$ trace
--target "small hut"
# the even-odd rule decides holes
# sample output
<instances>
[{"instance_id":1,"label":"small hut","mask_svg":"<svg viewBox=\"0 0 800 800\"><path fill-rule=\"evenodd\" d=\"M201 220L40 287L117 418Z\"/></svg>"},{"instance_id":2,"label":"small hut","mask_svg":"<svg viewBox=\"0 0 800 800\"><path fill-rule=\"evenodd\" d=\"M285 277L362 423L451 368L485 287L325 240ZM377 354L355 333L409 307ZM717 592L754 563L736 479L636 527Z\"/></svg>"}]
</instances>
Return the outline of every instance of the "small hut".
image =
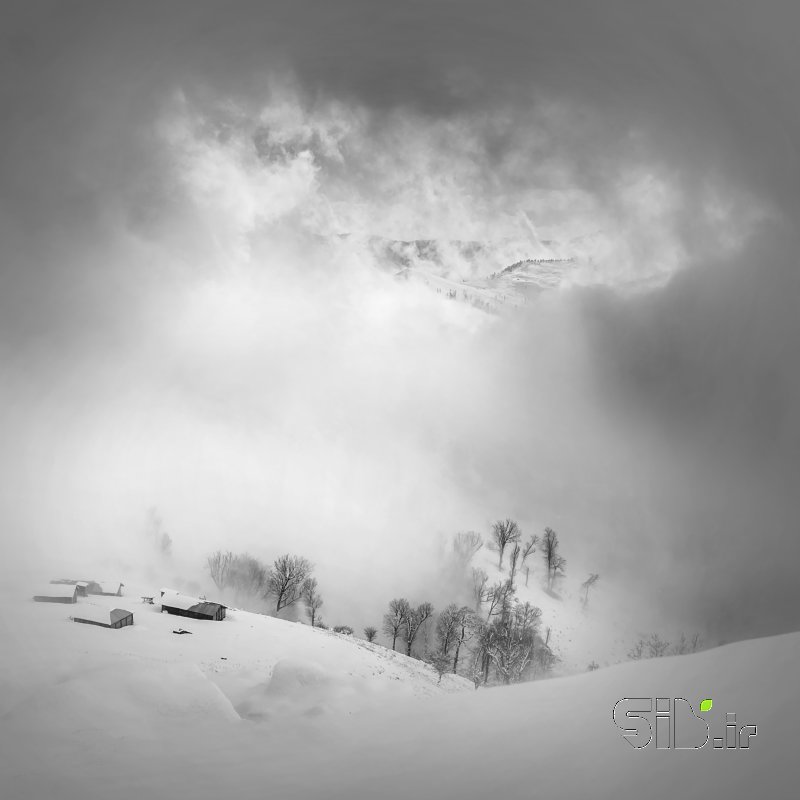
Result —
<instances>
[{"instance_id":1,"label":"small hut","mask_svg":"<svg viewBox=\"0 0 800 800\"><path fill-rule=\"evenodd\" d=\"M45 586L32 597L36 602L44 602L73 604L77 602L77 586L73 584L52 583Z\"/></svg>"},{"instance_id":2,"label":"small hut","mask_svg":"<svg viewBox=\"0 0 800 800\"><path fill-rule=\"evenodd\" d=\"M124 584L118 581L87 581L87 594L91 595L116 596L122 596Z\"/></svg>"},{"instance_id":3,"label":"small hut","mask_svg":"<svg viewBox=\"0 0 800 800\"><path fill-rule=\"evenodd\" d=\"M89 584L90 582L71 579L58 579L49 581L53 584L73 585L77 587L77 597L86 597Z\"/></svg>"},{"instance_id":4,"label":"small hut","mask_svg":"<svg viewBox=\"0 0 800 800\"><path fill-rule=\"evenodd\" d=\"M96 595L111 596L122 596L124 584L118 581L105 581L85 580L65 579L60 579L50 581L54 584L75 585L78 587L78 596Z\"/></svg>"},{"instance_id":5,"label":"small hut","mask_svg":"<svg viewBox=\"0 0 800 800\"><path fill-rule=\"evenodd\" d=\"M110 610L98 606L94 606L83 604L79 615L72 616L71 619L76 622L114 629L125 627L133 624L133 613L127 610L117 608Z\"/></svg>"},{"instance_id":6,"label":"small hut","mask_svg":"<svg viewBox=\"0 0 800 800\"><path fill-rule=\"evenodd\" d=\"M220 621L225 619L226 611L226 606L218 603L181 594L173 590L165 589L161 591L161 610L171 614L202 620L213 620Z\"/></svg>"}]
</instances>

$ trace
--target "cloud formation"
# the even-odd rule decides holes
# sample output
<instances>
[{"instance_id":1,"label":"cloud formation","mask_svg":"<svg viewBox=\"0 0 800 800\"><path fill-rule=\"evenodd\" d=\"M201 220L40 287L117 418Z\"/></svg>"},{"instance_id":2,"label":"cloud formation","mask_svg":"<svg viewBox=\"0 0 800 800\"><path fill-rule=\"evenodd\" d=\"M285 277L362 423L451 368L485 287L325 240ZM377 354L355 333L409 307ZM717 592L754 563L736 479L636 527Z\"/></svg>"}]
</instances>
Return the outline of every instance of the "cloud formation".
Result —
<instances>
[{"instance_id":1,"label":"cloud formation","mask_svg":"<svg viewBox=\"0 0 800 800\"><path fill-rule=\"evenodd\" d=\"M798 472L796 326L797 109L791 98L795 48L786 36L793 7L777 2L757 11L712 2L702 5L577 2L537 8L528 3L347 3L247 4L106 7L91 3L19 6L8 36L1 91L11 120L2 133L0 348L2 355L2 544L9 553L24 553L23 538L45 551L115 549L156 503L188 565L200 571L207 548L234 545L267 557L291 548L313 557L332 606L345 614L431 585L439 536L513 515L531 530L553 523L580 558L666 617L733 637L796 628L792 489ZM493 317L397 280L376 261L366 237L501 240L519 247L585 236L591 263L563 290L540 298L519 315ZM746 582L769 588L743 600ZM366 583L357 603L349 586Z\"/></svg>"}]
</instances>

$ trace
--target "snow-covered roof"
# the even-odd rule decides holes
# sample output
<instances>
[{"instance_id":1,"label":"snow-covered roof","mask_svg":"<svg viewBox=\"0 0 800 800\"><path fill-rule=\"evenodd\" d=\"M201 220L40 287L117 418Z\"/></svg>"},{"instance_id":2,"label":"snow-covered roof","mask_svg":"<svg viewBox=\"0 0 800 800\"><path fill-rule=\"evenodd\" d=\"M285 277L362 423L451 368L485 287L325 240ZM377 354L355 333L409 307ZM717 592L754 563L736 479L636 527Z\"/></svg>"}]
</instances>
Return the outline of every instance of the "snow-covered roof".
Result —
<instances>
[{"instance_id":1,"label":"snow-covered roof","mask_svg":"<svg viewBox=\"0 0 800 800\"><path fill-rule=\"evenodd\" d=\"M84 603L82 602L72 617L73 620L84 620L98 623L104 625L112 624L128 616L133 615L131 611L117 608L110 610L106 607L90 603Z\"/></svg>"},{"instance_id":2,"label":"snow-covered roof","mask_svg":"<svg viewBox=\"0 0 800 800\"><path fill-rule=\"evenodd\" d=\"M110 611L110 619L111 625L129 616L132 616L132 612L124 609L115 608Z\"/></svg>"},{"instance_id":3,"label":"snow-covered roof","mask_svg":"<svg viewBox=\"0 0 800 800\"><path fill-rule=\"evenodd\" d=\"M56 584L72 586L76 586L80 591L81 596L87 594L92 582L84 580L66 579L55 579L50 581L51 584Z\"/></svg>"},{"instance_id":4,"label":"snow-covered roof","mask_svg":"<svg viewBox=\"0 0 800 800\"><path fill-rule=\"evenodd\" d=\"M51 580L50 583L55 584L60 584L74 586L88 590L88 593L101 593L105 591L97 581L83 579L81 580L60 578ZM116 589L112 590L115 594Z\"/></svg>"},{"instance_id":5,"label":"snow-covered roof","mask_svg":"<svg viewBox=\"0 0 800 800\"><path fill-rule=\"evenodd\" d=\"M100 587L104 594L116 594L124 584L120 581L114 581L104 580L102 581L98 581L96 582Z\"/></svg>"},{"instance_id":6,"label":"snow-covered roof","mask_svg":"<svg viewBox=\"0 0 800 800\"><path fill-rule=\"evenodd\" d=\"M75 584L67 584L49 583L39 588L39 590L34 592L35 597L54 597L62 598L73 597L77 590Z\"/></svg>"},{"instance_id":7,"label":"snow-covered roof","mask_svg":"<svg viewBox=\"0 0 800 800\"><path fill-rule=\"evenodd\" d=\"M110 623L109 610L104 607L86 603L81 603L78 610L72 615L71 619L82 619L106 625Z\"/></svg>"},{"instance_id":8,"label":"snow-covered roof","mask_svg":"<svg viewBox=\"0 0 800 800\"><path fill-rule=\"evenodd\" d=\"M161 605L182 610L194 610L200 613L209 613L213 615L219 607L226 608L223 604L205 600L198 598L182 594L174 590L168 589L162 589L161 594Z\"/></svg>"}]
</instances>

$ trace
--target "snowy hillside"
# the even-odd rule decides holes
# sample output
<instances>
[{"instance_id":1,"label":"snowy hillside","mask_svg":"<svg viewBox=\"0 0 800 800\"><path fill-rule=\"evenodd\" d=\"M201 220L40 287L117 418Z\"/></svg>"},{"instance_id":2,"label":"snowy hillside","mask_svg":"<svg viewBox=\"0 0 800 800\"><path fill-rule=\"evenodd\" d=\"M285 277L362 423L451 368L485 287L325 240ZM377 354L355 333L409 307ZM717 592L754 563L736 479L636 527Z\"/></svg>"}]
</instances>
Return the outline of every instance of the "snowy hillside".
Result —
<instances>
[{"instance_id":1,"label":"snowy hillside","mask_svg":"<svg viewBox=\"0 0 800 800\"><path fill-rule=\"evenodd\" d=\"M536 293L583 280L590 270L591 257L583 255L583 250L572 245L530 237L494 241L426 240L399 241L376 236L364 238L344 236L340 238L347 247L368 251L377 267L390 271L400 279L412 281L428 287L441 295L491 311L523 305Z\"/></svg>"},{"instance_id":2,"label":"snowy hillside","mask_svg":"<svg viewBox=\"0 0 800 800\"><path fill-rule=\"evenodd\" d=\"M232 610L223 622L203 622L159 613L158 607L139 603L137 586L124 598L91 598L91 602L134 608L135 626L114 630L74 624L67 617L81 606L40 604L23 597L4 597L4 646L0 659L0 770L3 800L94 798L336 798L725 797L793 797L797 775L790 735L800 704L795 675L800 649L800 634L740 643L694 655L630 663L583 675L476 692L462 680L447 677L439 688L431 668L391 652L303 626ZM740 725L755 724L758 730L749 750L633 750L612 722L612 708L621 697L686 697L696 708L700 698L714 698L713 710L706 715L713 735L724 732L725 712L735 712ZM192 635L172 634L183 627Z\"/></svg>"},{"instance_id":3,"label":"snowy hillside","mask_svg":"<svg viewBox=\"0 0 800 800\"><path fill-rule=\"evenodd\" d=\"M466 303L490 312L523 306L542 292L577 286L598 286L612 283L621 292L640 292L663 286L668 276L657 270L652 274L641 270L631 273L625 269L624 259L614 253L603 230L564 241L540 238L534 232L527 236L490 241L437 240L433 239L401 241L376 236L362 237L340 236L337 242L338 246L368 253L377 267L391 272L400 280L407 280L427 287L444 297Z\"/></svg>"},{"instance_id":4,"label":"snowy hillside","mask_svg":"<svg viewBox=\"0 0 800 800\"><path fill-rule=\"evenodd\" d=\"M650 271L639 264L632 272L625 255L616 251L611 237L601 230L561 241L541 238L530 223L530 217L524 217L531 229L522 236L491 241L477 241L422 239L404 241L375 236L339 236L333 246L342 246L353 252L368 253L377 268L389 271L398 278L423 285L443 296L492 312L523 306L543 292L576 286L591 287L612 285L621 293L637 293L662 287L673 272L655 267Z\"/></svg>"},{"instance_id":5,"label":"snowy hillside","mask_svg":"<svg viewBox=\"0 0 800 800\"><path fill-rule=\"evenodd\" d=\"M173 676L189 675L220 708L237 718L266 719L276 714L348 713L387 698L420 698L473 688L471 681L446 675L439 684L437 673L427 664L355 637L231 608L222 622L198 620L161 612L157 590L154 605L141 602L141 595L154 595L153 587L128 585L123 597L90 596L73 605L34 602L23 595L10 600L15 610L10 649L31 658L2 659L0 672L5 690L0 701L0 711L7 712L11 706L21 712L26 704L19 699L33 673L45 681L54 668L60 679L81 681L87 652L113 672L119 667L135 681L137 671L147 674L158 668ZM69 618L91 609L118 607L133 611L134 623L129 636L119 631L72 623ZM189 634L174 634L183 629Z\"/></svg>"},{"instance_id":6,"label":"snowy hillside","mask_svg":"<svg viewBox=\"0 0 800 800\"><path fill-rule=\"evenodd\" d=\"M589 562L584 566L579 558L570 558L569 574L557 584L556 591L548 592L544 586L541 555L537 550L527 563L530 572L527 583L524 568L518 572L515 580L516 598L521 603L528 603L542 610L540 635L544 638L549 634L548 644L558 658L552 672L560 676L585 672L592 661L604 668L628 660L628 653L637 637L649 630L650 622L636 614L636 608L625 602L619 587L614 586L601 576L599 583L591 592L588 605L584 606L580 584L590 572L592 566ZM509 558L507 551L502 572L498 567L498 553L485 546L475 556L472 563L487 573L489 586L508 580ZM675 642L680 632L670 630L662 633Z\"/></svg>"}]
</instances>

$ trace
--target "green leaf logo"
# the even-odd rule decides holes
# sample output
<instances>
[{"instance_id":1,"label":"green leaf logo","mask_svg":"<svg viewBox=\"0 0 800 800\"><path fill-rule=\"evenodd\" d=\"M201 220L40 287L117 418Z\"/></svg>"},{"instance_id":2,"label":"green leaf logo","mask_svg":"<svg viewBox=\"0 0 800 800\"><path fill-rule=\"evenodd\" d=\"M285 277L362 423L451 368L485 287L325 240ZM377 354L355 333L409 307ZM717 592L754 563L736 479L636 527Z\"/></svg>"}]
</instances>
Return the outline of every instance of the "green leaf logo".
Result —
<instances>
[{"instance_id":1,"label":"green leaf logo","mask_svg":"<svg viewBox=\"0 0 800 800\"><path fill-rule=\"evenodd\" d=\"M700 705L700 713L706 712L712 709L713 704L713 700L710 698L705 699L701 700Z\"/></svg>"}]
</instances>

